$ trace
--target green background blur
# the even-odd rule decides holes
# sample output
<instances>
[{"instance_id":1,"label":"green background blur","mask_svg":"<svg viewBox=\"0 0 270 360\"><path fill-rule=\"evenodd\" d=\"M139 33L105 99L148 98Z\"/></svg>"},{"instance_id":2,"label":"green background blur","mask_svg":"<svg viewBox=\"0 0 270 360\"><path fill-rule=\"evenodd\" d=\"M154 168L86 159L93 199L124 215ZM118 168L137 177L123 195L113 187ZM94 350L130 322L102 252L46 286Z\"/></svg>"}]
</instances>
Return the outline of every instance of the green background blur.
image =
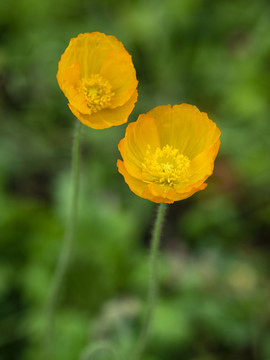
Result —
<instances>
[{"instance_id":1,"label":"green background blur","mask_svg":"<svg viewBox=\"0 0 270 360\"><path fill-rule=\"evenodd\" d=\"M70 157L74 120L56 80L57 64L70 39L84 32L98 31L115 35L132 55L139 82L139 99L128 121L135 121L138 115L158 105L188 103L196 105L218 124L222 133L220 150L213 175L209 180L207 189L169 207L162 242L160 258L160 297L148 346L142 360L235 360L270 360L270 164L269 160L270 148L270 1L224 0L219 1L207 0L0 0L0 292L0 360L43 360L41 344L44 321L43 310L60 249L67 217L70 194ZM125 133L126 124L112 129L98 130L84 127L82 150L81 183L78 230L70 267L63 288L57 319L57 330L55 339L57 360L78 360L85 345L98 340L111 340L124 353L124 359L131 359L129 355L139 331L147 292L149 239L156 208L155 204L134 195L117 172L116 161L120 156L116 146ZM111 359L107 353L98 353L94 359Z\"/></svg>"}]
</instances>

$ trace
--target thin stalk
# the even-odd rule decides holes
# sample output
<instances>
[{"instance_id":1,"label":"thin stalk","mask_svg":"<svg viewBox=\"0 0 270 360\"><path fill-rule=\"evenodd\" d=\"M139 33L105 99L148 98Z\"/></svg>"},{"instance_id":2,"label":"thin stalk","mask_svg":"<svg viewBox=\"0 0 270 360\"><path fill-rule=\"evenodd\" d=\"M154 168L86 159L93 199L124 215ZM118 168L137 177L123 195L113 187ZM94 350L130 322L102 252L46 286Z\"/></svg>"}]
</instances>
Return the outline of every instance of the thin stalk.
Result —
<instances>
[{"instance_id":1,"label":"thin stalk","mask_svg":"<svg viewBox=\"0 0 270 360\"><path fill-rule=\"evenodd\" d=\"M95 343L86 347L82 353L80 360L88 360L92 359L94 355L96 355L97 352L107 352L111 354L115 360L122 360L119 353L118 352L109 342L103 341L104 342Z\"/></svg>"},{"instance_id":2,"label":"thin stalk","mask_svg":"<svg viewBox=\"0 0 270 360\"><path fill-rule=\"evenodd\" d=\"M80 154L80 143L82 126L80 121L76 119L73 142L72 153L72 173L71 196L69 214L61 250L55 272L53 276L51 289L46 309L46 344L46 353L52 354L52 346L54 335L54 326L59 297L62 287L63 281L69 266L76 228L77 218L78 199L79 189L79 176ZM49 358L54 358L50 355Z\"/></svg>"},{"instance_id":3,"label":"thin stalk","mask_svg":"<svg viewBox=\"0 0 270 360\"><path fill-rule=\"evenodd\" d=\"M164 219L166 208L166 204L162 203L159 206L155 222L151 241L150 256L150 269L148 289L148 293L146 314L136 348L134 354L133 360L139 360L142 355L148 340L152 321L157 300L158 292L157 276L158 254L159 247L161 235L162 226Z\"/></svg>"}]
</instances>

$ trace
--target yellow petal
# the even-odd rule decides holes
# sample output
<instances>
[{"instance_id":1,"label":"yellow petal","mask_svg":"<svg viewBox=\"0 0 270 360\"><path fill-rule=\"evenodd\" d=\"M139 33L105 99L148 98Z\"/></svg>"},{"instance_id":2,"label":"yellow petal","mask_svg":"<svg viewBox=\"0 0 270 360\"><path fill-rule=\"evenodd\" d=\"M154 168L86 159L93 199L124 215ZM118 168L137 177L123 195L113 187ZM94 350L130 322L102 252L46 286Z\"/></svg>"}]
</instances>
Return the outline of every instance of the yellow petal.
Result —
<instances>
[{"instance_id":1,"label":"yellow petal","mask_svg":"<svg viewBox=\"0 0 270 360\"><path fill-rule=\"evenodd\" d=\"M199 111L196 106L185 104L177 105L171 107L170 105L164 106L159 106L148 112L147 114L155 118L159 132L161 146L169 144L178 149L179 151L190 159L192 159L207 148L214 142L216 142L220 135L220 131L212 120L211 121L205 113Z\"/></svg>"},{"instance_id":2,"label":"yellow petal","mask_svg":"<svg viewBox=\"0 0 270 360\"><path fill-rule=\"evenodd\" d=\"M207 186L207 184L201 184L195 187L193 187L185 192L181 192L181 193L177 192L175 189L171 188L167 188L162 185L151 183L152 184L148 184L148 187L153 196L161 199L163 200L159 202L170 203L174 203L172 202L177 201L185 199L191 196L198 191L205 189Z\"/></svg>"},{"instance_id":3,"label":"yellow petal","mask_svg":"<svg viewBox=\"0 0 270 360\"><path fill-rule=\"evenodd\" d=\"M132 191L137 195L141 197L157 203L163 202L161 197L157 197L152 195L149 190L146 183L131 176L126 169L124 164L123 161L119 160L117 162L117 166L119 171L124 177L125 181L128 185L131 190Z\"/></svg>"},{"instance_id":4,"label":"yellow petal","mask_svg":"<svg viewBox=\"0 0 270 360\"><path fill-rule=\"evenodd\" d=\"M105 109L91 115L81 113L75 108L70 104L68 104L73 114L84 124L95 129L102 129L123 124L123 123L127 122L129 116L132 111L137 100L137 89L134 93L130 98L127 103L122 106L118 107L114 109Z\"/></svg>"},{"instance_id":5,"label":"yellow petal","mask_svg":"<svg viewBox=\"0 0 270 360\"><path fill-rule=\"evenodd\" d=\"M61 88L65 95L68 99L71 105L75 108L80 112L86 114L90 114L90 111L86 103L84 95L80 92L78 90L79 83L81 75L81 65L77 62L68 68L66 70L63 77L63 81L61 84Z\"/></svg>"},{"instance_id":6,"label":"yellow petal","mask_svg":"<svg viewBox=\"0 0 270 360\"><path fill-rule=\"evenodd\" d=\"M171 146L176 147L176 144L172 142L173 133L175 130L175 125L173 121L172 110L172 109L171 105L164 105L156 107L155 108L149 111L146 115L154 119L158 131L160 142L160 147L162 147L168 144L173 145Z\"/></svg>"},{"instance_id":7,"label":"yellow petal","mask_svg":"<svg viewBox=\"0 0 270 360\"><path fill-rule=\"evenodd\" d=\"M142 176L142 164L144 161L145 154L149 145L151 149L156 149L159 145L159 141L158 134L156 126L154 119L153 119L146 115L140 115L137 121L128 125L126 132L125 139L126 141L121 144L119 149L122 156L125 162L125 165L131 175L141 179Z\"/></svg>"},{"instance_id":8,"label":"yellow petal","mask_svg":"<svg viewBox=\"0 0 270 360\"><path fill-rule=\"evenodd\" d=\"M57 78L61 83L66 69L72 65L77 62L81 65L81 73L82 77L88 77L92 74L100 73L99 72L104 61L111 52L116 51L125 51L122 43L113 36L108 36L102 33L96 32L91 33L86 33L78 35L76 38L72 38L67 48L63 54L59 62Z\"/></svg>"},{"instance_id":9,"label":"yellow petal","mask_svg":"<svg viewBox=\"0 0 270 360\"><path fill-rule=\"evenodd\" d=\"M78 83L81 76L81 66L79 62L75 62L75 63L65 69L65 71L63 71L63 77L60 77L59 70L57 74L57 79L60 87L63 92L64 92L65 86L67 83L74 88L78 86Z\"/></svg>"},{"instance_id":10,"label":"yellow petal","mask_svg":"<svg viewBox=\"0 0 270 360\"><path fill-rule=\"evenodd\" d=\"M188 191L194 187L194 186L198 186L203 183L208 177L212 175L214 168L214 162L220 146L220 140L219 140L207 149L194 158L191 162L190 167L190 176L187 183L183 184L180 184L175 187L178 192L184 192Z\"/></svg>"},{"instance_id":11,"label":"yellow petal","mask_svg":"<svg viewBox=\"0 0 270 360\"><path fill-rule=\"evenodd\" d=\"M115 108L126 103L133 93L137 86L138 82L136 78L136 73L132 61L131 56L124 50L116 52L111 53L105 60L100 71L101 76L108 80L111 86L114 93L111 103L110 108Z\"/></svg>"}]
</instances>

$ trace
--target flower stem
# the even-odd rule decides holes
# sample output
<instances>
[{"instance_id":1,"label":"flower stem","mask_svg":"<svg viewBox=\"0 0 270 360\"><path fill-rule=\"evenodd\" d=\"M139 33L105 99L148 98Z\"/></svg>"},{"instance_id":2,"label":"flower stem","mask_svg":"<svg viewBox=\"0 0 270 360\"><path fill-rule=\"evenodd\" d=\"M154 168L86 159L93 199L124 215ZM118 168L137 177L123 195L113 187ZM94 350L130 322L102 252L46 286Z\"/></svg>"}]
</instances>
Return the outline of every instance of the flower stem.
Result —
<instances>
[{"instance_id":1,"label":"flower stem","mask_svg":"<svg viewBox=\"0 0 270 360\"><path fill-rule=\"evenodd\" d=\"M148 296L146 314L139 338L138 340L137 347L135 350L133 360L139 360L142 355L148 340L151 325L153 317L158 294L157 273L157 265L159 245L161 236L161 231L165 213L166 209L166 204L160 203L158 210L157 215L155 222L151 241L150 256L150 269L148 291Z\"/></svg>"},{"instance_id":2,"label":"flower stem","mask_svg":"<svg viewBox=\"0 0 270 360\"><path fill-rule=\"evenodd\" d=\"M103 341L104 342L100 342L89 345L85 348L81 355L80 360L89 360L98 352L108 352L112 355L115 360L121 360L120 354L117 351L109 342Z\"/></svg>"},{"instance_id":3,"label":"flower stem","mask_svg":"<svg viewBox=\"0 0 270 360\"><path fill-rule=\"evenodd\" d=\"M61 250L55 272L52 280L52 284L46 309L46 340L46 352L52 355L54 332L54 326L57 308L64 278L68 269L73 245L77 219L78 198L79 190L79 179L80 147L81 132L82 126L80 121L76 119L74 134L72 152L72 175L70 207L68 220L66 226L65 234ZM51 355L48 357L51 358Z\"/></svg>"}]
</instances>

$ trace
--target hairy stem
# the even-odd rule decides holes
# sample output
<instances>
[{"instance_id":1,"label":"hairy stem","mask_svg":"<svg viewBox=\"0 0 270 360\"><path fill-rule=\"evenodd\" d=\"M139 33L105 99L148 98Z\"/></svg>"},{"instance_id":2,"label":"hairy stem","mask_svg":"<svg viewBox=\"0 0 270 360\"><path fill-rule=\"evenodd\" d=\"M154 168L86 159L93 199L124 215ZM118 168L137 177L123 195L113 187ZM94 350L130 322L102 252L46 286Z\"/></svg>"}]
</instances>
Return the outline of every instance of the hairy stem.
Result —
<instances>
[{"instance_id":1,"label":"hairy stem","mask_svg":"<svg viewBox=\"0 0 270 360\"><path fill-rule=\"evenodd\" d=\"M81 355L80 360L88 360L92 359L94 355L95 355L99 352L106 352L110 353L115 360L122 360L122 359L117 351L109 342L103 341L104 342L100 342L89 345L85 348Z\"/></svg>"},{"instance_id":2,"label":"hairy stem","mask_svg":"<svg viewBox=\"0 0 270 360\"><path fill-rule=\"evenodd\" d=\"M148 294L146 314L139 339L135 351L134 355L133 360L139 360L142 355L148 340L151 325L157 300L158 290L157 277L157 273L158 253L162 226L166 209L166 204L162 203L159 206L154 226L153 233L151 241L150 256L150 269L148 290Z\"/></svg>"},{"instance_id":3,"label":"hairy stem","mask_svg":"<svg viewBox=\"0 0 270 360\"><path fill-rule=\"evenodd\" d=\"M46 309L46 347L45 351L49 354L49 358L53 358L52 354L54 333L54 326L59 297L62 287L63 281L69 266L71 255L75 234L77 218L78 199L79 189L79 179L80 147L81 132L82 126L80 121L76 119L73 142L72 153L72 173L71 196L69 214L61 250L55 272L52 280L52 284Z\"/></svg>"}]
</instances>

